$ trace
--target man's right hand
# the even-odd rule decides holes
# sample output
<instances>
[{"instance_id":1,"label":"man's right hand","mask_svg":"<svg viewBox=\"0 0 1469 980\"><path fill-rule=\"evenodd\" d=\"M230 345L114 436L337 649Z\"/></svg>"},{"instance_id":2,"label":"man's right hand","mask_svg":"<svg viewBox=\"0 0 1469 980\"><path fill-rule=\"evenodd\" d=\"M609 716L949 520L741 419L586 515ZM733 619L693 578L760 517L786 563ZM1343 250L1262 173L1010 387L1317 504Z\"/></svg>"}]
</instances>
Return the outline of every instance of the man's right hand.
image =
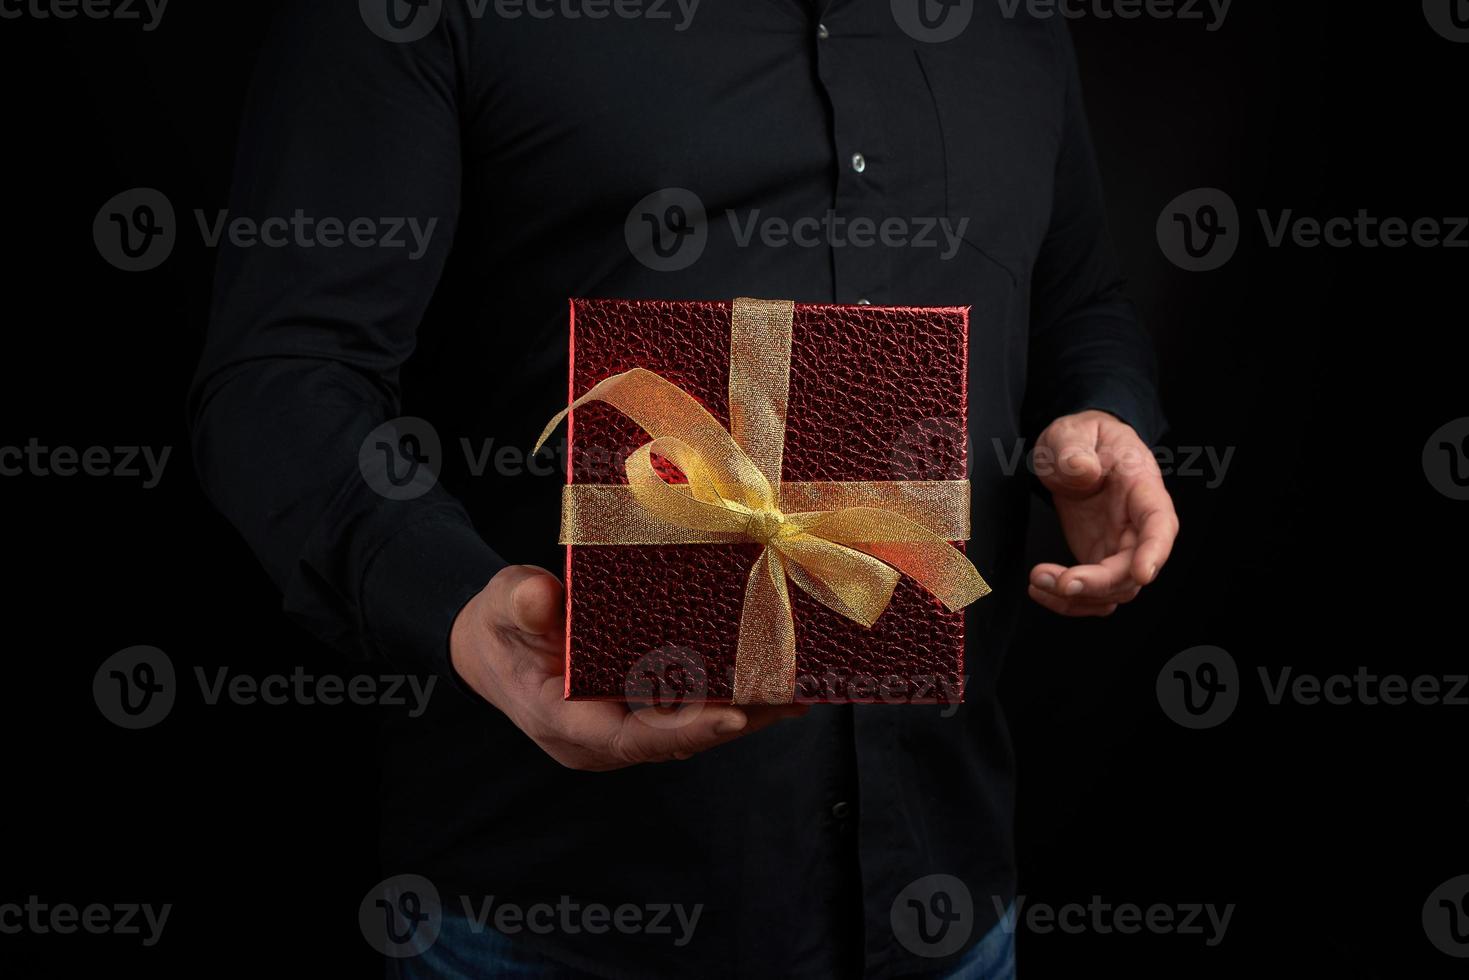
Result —
<instances>
[{"instance_id":1,"label":"man's right hand","mask_svg":"<svg viewBox=\"0 0 1469 980\"><path fill-rule=\"evenodd\" d=\"M451 660L456 671L474 690L495 706L552 758L573 770L604 771L641 763L683 759L784 719L804 714L808 706L747 707L691 704L672 712L649 707L634 712L618 702L564 701L565 604L562 584L554 575L536 566L515 565L504 568L459 613L451 630Z\"/></svg>"}]
</instances>

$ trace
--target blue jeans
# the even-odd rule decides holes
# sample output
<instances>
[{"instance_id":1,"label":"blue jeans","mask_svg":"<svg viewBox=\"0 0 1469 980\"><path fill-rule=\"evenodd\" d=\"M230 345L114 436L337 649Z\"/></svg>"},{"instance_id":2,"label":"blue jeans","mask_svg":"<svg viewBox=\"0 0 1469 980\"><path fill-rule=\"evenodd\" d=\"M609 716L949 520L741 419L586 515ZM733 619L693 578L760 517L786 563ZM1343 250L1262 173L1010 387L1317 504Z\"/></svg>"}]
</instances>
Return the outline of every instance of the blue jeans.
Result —
<instances>
[{"instance_id":1,"label":"blue jeans","mask_svg":"<svg viewBox=\"0 0 1469 980\"><path fill-rule=\"evenodd\" d=\"M566 965L488 927L475 933L469 920L461 916L445 914L438 939L417 957L388 961L389 980L477 980L488 977L506 977L524 980L595 980L595 976ZM946 972L928 975L938 980L1015 980L1014 907Z\"/></svg>"},{"instance_id":2,"label":"blue jeans","mask_svg":"<svg viewBox=\"0 0 1469 980\"><path fill-rule=\"evenodd\" d=\"M1016 916L1013 903L999 921L979 941L975 943L947 973L936 974L946 980L1016 980L1015 935Z\"/></svg>"}]
</instances>

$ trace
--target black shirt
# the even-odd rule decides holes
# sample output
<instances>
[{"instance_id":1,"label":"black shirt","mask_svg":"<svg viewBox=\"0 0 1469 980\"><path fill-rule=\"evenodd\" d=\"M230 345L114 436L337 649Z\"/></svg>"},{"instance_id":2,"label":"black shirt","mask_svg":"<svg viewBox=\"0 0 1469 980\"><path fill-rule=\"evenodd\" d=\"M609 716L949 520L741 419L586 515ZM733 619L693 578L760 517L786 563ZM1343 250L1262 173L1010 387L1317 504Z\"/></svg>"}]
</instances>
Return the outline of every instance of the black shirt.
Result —
<instances>
[{"instance_id":1,"label":"black shirt","mask_svg":"<svg viewBox=\"0 0 1469 980\"><path fill-rule=\"evenodd\" d=\"M274 223L270 242L222 241L210 333L191 399L202 482L283 589L285 609L319 636L351 654L446 678L423 717L396 720L385 734L384 872L425 874L452 910L460 900L704 906L692 942L677 948L670 936L557 930L522 938L607 975L894 975L935 967L896 939L890 917L899 892L924 875L954 875L967 886L973 943L1013 895L1011 754L994 687L1025 587L1021 556L1031 482L1008 472L1015 447L1061 413L1105 408L1153 439L1161 426L1149 345L1124 297L1105 234L1099 184L1065 26L979 3L957 37L897 21L891 3L832 0L818 15L805 0L705 0L697 5L437 4L395 7L421 19L377 22L354 0L290 4L265 53L242 131L230 216ZM974 534L969 553L997 592L970 609L967 702L961 707L829 707L684 762L589 775L560 768L491 708L453 685L446 640L457 609L508 561L556 567L562 459L522 460L543 422L566 403L568 297L728 299L740 294L818 302L972 306L969 385ZM374 428L401 415L430 421L441 443L438 484L425 494L395 501L364 478L358 452ZM329 223L370 219L355 243ZM802 230L784 241L776 218ZM860 234L862 217L889 235Z\"/></svg>"}]
</instances>

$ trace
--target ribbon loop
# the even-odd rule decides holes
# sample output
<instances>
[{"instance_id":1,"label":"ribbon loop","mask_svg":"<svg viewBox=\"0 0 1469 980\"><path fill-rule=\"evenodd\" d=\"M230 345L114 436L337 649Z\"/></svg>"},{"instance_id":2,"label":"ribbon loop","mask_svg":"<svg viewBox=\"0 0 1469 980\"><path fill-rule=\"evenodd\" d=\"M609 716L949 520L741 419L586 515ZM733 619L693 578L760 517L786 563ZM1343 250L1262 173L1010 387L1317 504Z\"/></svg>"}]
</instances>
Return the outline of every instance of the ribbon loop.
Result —
<instances>
[{"instance_id":1,"label":"ribbon loop","mask_svg":"<svg viewBox=\"0 0 1469 980\"><path fill-rule=\"evenodd\" d=\"M652 371L638 367L604 379L555 416L546 426L532 451L537 452L555 428L572 410L592 401L601 401L610 405L636 423L653 438L671 437L687 444L701 458L723 497L740 501L753 508L774 499L772 486L731 435L701 404L685 391Z\"/></svg>"}]
</instances>

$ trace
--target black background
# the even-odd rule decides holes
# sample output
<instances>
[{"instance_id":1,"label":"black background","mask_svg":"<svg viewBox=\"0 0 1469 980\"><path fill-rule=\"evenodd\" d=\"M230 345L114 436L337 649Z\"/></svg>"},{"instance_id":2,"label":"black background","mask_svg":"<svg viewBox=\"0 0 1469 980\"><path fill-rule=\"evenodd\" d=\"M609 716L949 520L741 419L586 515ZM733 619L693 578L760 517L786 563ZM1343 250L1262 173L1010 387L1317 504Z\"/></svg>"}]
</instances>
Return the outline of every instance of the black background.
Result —
<instances>
[{"instance_id":1,"label":"black background","mask_svg":"<svg viewBox=\"0 0 1469 980\"><path fill-rule=\"evenodd\" d=\"M1432 490L1419 460L1428 434L1465 411L1465 250L1268 248L1254 211L1417 217L1465 215L1462 99L1469 49L1435 35L1415 2L1364 7L1238 0L1217 33L1198 22L1085 18L1073 23L1116 236L1139 306L1158 340L1172 430L1163 444L1236 449L1222 486L1183 476L1171 480L1184 528L1173 562L1144 598L1109 621L1064 621L1033 609L1001 685L1020 756L1021 891L1033 902L1236 903L1225 942L1210 949L1199 936L1021 934L1021 975L1449 977L1469 966L1433 950L1419 920L1428 893L1469 868L1465 707L1269 705L1254 670L1443 674L1466 671L1463 608L1464 507ZM90 694L93 672L114 651L140 643L163 648L180 671L354 672L283 618L275 592L232 530L202 501L188 458L183 398L206 318L212 256L192 226L192 210L224 207L238 110L270 5L178 2L155 32L113 21L0 20L0 96L5 100L4 384L0 386L0 445L172 446L165 478L155 490L120 478L0 477L5 519L4 795L0 901L174 903L161 943L145 950L135 936L0 936L0 976L75 976L86 965L158 975L378 975L355 921L359 899L376 882L374 708L205 705L186 696L157 728L123 732L100 716ZM180 213L180 244L160 269L129 275L106 264L92 243L92 217L113 194L137 186L162 189ZM1167 262L1154 237L1157 215L1177 194L1204 185L1227 190L1243 214L1241 251L1220 271L1188 274ZM1161 712L1153 682L1170 656L1201 643L1230 650L1246 679L1240 709L1220 728L1189 732ZM1031 535L1036 559L1062 558L1060 537L1042 512Z\"/></svg>"}]
</instances>

